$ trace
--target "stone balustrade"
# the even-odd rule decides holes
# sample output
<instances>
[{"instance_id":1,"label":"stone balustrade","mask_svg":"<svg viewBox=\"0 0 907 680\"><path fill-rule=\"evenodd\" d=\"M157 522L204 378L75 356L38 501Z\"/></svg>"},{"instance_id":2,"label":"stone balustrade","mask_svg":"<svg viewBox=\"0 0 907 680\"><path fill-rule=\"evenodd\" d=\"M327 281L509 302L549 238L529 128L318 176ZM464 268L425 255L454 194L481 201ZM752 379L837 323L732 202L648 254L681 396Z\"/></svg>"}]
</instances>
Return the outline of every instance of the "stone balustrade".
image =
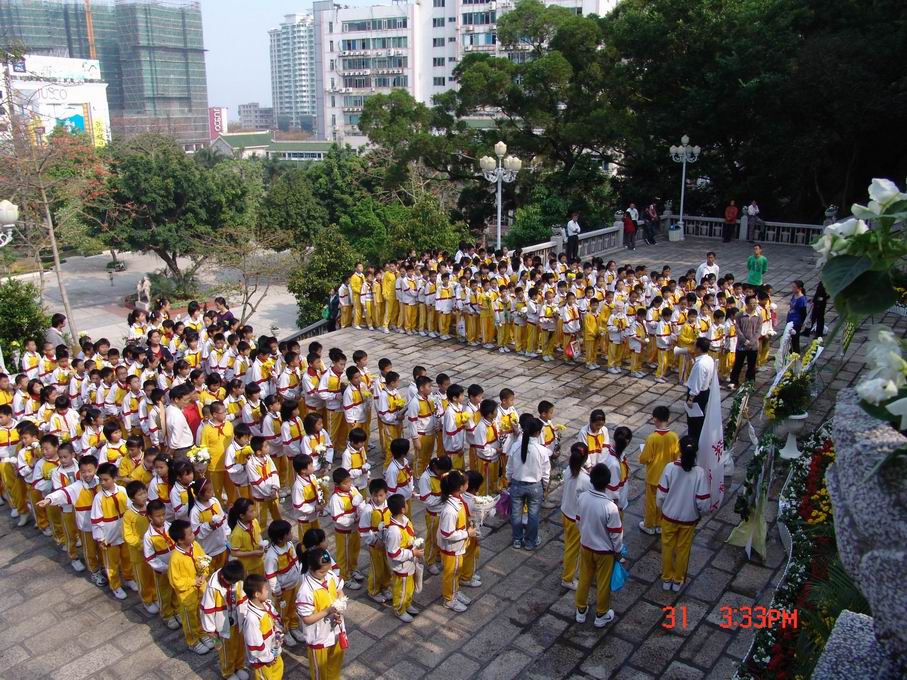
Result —
<instances>
[{"instance_id":1,"label":"stone balustrade","mask_svg":"<svg viewBox=\"0 0 907 680\"><path fill-rule=\"evenodd\" d=\"M823 233L823 225L766 221L752 225L745 214L739 223L739 239L779 245L810 245ZM684 215L684 235L690 237L721 239L724 223L724 218ZM669 225L677 223L680 218L678 214L664 213L661 217L661 228L666 234Z\"/></svg>"}]
</instances>

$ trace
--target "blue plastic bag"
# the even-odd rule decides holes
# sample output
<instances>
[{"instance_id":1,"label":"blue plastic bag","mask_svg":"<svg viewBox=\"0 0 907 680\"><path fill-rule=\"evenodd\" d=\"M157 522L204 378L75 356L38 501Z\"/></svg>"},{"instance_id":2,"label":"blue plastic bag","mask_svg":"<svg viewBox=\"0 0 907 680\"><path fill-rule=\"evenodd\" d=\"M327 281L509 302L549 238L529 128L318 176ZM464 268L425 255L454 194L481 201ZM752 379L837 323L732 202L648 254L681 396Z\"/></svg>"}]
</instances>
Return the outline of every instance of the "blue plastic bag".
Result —
<instances>
[{"instance_id":1,"label":"blue plastic bag","mask_svg":"<svg viewBox=\"0 0 907 680\"><path fill-rule=\"evenodd\" d=\"M619 561L615 561L615 563L612 572L610 583L610 588L611 592L617 592L624 586L629 574L628 572Z\"/></svg>"}]
</instances>

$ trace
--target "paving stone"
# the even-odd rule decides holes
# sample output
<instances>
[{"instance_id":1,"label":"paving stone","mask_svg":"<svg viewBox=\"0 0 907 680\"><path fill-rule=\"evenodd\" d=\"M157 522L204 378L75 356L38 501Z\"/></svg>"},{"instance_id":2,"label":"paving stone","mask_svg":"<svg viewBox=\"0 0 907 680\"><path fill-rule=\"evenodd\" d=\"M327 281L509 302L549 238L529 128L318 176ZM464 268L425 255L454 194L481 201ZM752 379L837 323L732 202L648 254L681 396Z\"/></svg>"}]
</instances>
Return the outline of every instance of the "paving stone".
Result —
<instances>
[{"instance_id":1,"label":"paving stone","mask_svg":"<svg viewBox=\"0 0 907 680\"><path fill-rule=\"evenodd\" d=\"M717 660L731 641L735 640L735 636L741 632L734 634L711 625L706 624L698 626L690 635L680 650L679 658L693 663L697 666L704 668L710 668Z\"/></svg>"},{"instance_id":2,"label":"paving stone","mask_svg":"<svg viewBox=\"0 0 907 680\"><path fill-rule=\"evenodd\" d=\"M635 647L632 643L621 639L613 635L608 635L595 646L592 652L583 662L580 668L585 673L600 680L608 678L623 664Z\"/></svg>"},{"instance_id":3,"label":"paving stone","mask_svg":"<svg viewBox=\"0 0 907 680\"><path fill-rule=\"evenodd\" d=\"M584 655L581 650L562 644L556 644L547 650L541 658L537 660L526 669L525 676L534 680L556 680L569 677L574 667L580 662Z\"/></svg>"},{"instance_id":4,"label":"paving stone","mask_svg":"<svg viewBox=\"0 0 907 680\"><path fill-rule=\"evenodd\" d=\"M633 642L642 642L653 628L660 625L663 619L663 611L660 607L644 601L639 601L622 615L617 617L616 622L612 624L612 629L616 635Z\"/></svg>"},{"instance_id":5,"label":"paving stone","mask_svg":"<svg viewBox=\"0 0 907 680\"><path fill-rule=\"evenodd\" d=\"M461 651L471 657L481 662L486 663L496 656L502 650L508 646L515 637L521 633L522 627L511 622L508 612L503 612L483 628L467 639Z\"/></svg>"},{"instance_id":6,"label":"paving stone","mask_svg":"<svg viewBox=\"0 0 907 680\"><path fill-rule=\"evenodd\" d=\"M731 585L734 591L755 597L763 592L774 575L774 571L770 569L751 564L745 564L740 570L734 578Z\"/></svg>"},{"instance_id":7,"label":"paving stone","mask_svg":"<svg viewBox=\"0 0 907 680\"><path fill-rule=\"evenodd\" d=\"M662 680L699 680L704 677L703 671L697 669L682 663L678 661L674 661L661 676Z\"/></svg>"},{"instance_id":8,"label":"paving stone","mask_svg":"<svg viewBox=\"0 0 907 680\"><path fill-rule=\"evenodd\" d=\"M709 600L713 598L715 594L723 591L730 582L733 575L710 566L704 569L686 586L685 593L686 596Z\"/></svg>"},{"instance_id":9,"label":"paving stone","mask_svg":"<svg viewBox=\"0 0 907 680\"><path fill-rule=\"evenodd\" d=\"M476 676L481 667L480 664L459 653L455 653L446 659L444 664L442 677L446 680L467 680Z\"/></svg>"},{"instance_id":10,"label":"paving stone","mask_svg":"<svg viewBox=\"0 0 907 680\"><path fill-rule=\"evenodd\" d=\"M571 624L564 620L550 615L545 615L540 618L514 640L513 644L536 657L541 655L546 649L552 645L566 628Z\"/></svg>"},{"instance_id":11,"label":"paving stone","mask_svg":"<svg viewBox=\"0 0 907 680\"><path fill-rule=\"evenodd\" d=\"M728 656L723 656L710 670L706 676L706 680L726 680L733 677L740 663L740 659L735 659Z\"/></svg>"},{"instance_id":12,"label":"paving stone","mask_svg":"<svg viewBox=\"0 0 907 680\"><path fill-rule=\"evenodd\" d=\"M643 667L649 671L660 673L670 662L683 643L683 638L666 631L659 627L648 635L630 658L628 662L639 667Z\"/></svg>"},{"instance_id":13,"label":"paving stone","mask_svg":"<svg viewBox=\"0 0 907 680\"><path fill-rule=\"evenodd\" d=\"M97 673L98 669L107 666L115 666L118 660L124 655L113 647L95 650L70 661L70 662L56 670L53 675L56 680L81 680Z\"/></svg>"},{"instance_id":14,"label":"paving stone","mask_svg":"<svg viewBox=\"0 0 907 680\"><path fill-rule=\"evenodd\" d=\"M522 673L528 664L532 662L532 657L516 650L507 650L496 656L481 672L477 677L483 680L509 680L512 678L523 677Z\"/></svg>"}]
</instances>

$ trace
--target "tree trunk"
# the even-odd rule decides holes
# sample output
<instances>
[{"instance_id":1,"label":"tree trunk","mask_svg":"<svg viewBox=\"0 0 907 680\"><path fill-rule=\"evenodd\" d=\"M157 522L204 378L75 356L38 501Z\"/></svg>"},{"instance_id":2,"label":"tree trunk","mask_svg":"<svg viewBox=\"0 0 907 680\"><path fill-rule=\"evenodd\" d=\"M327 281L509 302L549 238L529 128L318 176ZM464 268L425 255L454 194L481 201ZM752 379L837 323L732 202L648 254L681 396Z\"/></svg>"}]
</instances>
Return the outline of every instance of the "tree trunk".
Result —
<instances>
[{"instance_id":1,"label":"tree trunk","mask_svg":"<svg viewBox=\"0 0 907 680\"><path fill-rule=\"evenodd\" d=\"M51 211L45 189L42 183L40 190L41 199L44 212L45 225L48 231L54 263L55 273L69 327L73 347L78 346L78 332L70 304L67 291L63 282L63 278L59 253Z\"/></svg>"},{"instance_id":2,"label":"tree trunk","mask_svg":"<svg viewBox=\"0 0 907 680\"><path fill-rule=\"evenodd\" d=\"M182 281L183 274L179 268L176 258L164 249L160 248L152 248L151 250L157 254L164 262L170 272L178 281Z\"/></svg>"}]
</instances>

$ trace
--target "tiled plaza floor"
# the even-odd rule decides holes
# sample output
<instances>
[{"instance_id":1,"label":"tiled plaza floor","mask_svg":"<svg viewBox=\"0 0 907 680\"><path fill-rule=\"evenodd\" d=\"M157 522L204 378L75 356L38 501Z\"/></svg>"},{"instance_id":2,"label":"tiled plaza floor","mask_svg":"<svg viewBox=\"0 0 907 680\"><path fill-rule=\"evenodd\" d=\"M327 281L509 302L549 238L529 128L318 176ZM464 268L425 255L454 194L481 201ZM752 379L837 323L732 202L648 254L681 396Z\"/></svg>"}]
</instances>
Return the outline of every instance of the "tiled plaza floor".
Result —
<instances>
[{"instance_id":1,"label":"tiled plaza floor","mask_svg":"<svg viewBox=\"0 0 907 680\"><path fill-rule=\"evenodd\" d=\"M457 615L441 607L439 576L429 577L415 602L424 609L413 624L403 627L387 608L367 600L364 589L353 593L347 617L351 646L346 655L342 677L351 679L482 678L501 680L508 678L729 678L751 642L751 632L720 628L719 607L768 602L785 559L776 528L770 528L768 558L747 560L742 550L723 543L738 519L732 508L751 451L738 443L736 470L722 509L699 523L690 563L691 582L681 594L664 593L660 584L660 540L641 533L636 526L641 517L644 471L637 462L639 447L633 442L631 500L624 522L631 580L612 600L617 619L603 631L573 622L573 593L560 587L562 536L559 509L543 511L542 546L535 554L511 549L509 528L494 519L481 544L482 587L467 592L475 600L466 614ZM122 604L70 570L62 554L31 526L22 530L13 528L4 507L0 527L0 677L18 680L100 678L138 680L218 677L215 654L199 657L187 650L180 631L173 632L145 613L134 594ZM606 410L609 428L628 425L640 443L651 430L650 413L655 404L671 406L674 430L684 433L681 386L655 383L651 376L636 380L555 362L550 364L420 337L346 330L319 338L328 347L339 346L350 356L354 349L367 349L374 370L380 357L388 356L404 379L416 363L427 366L431 375L443 371L461 384L480 383L490 397L506 386L516 391L519 410L533 410L540 399L552 400L557 406L556 421L567 425L566 440L571 441L594 407ZM650 265L672 264L675 276L702 262L706 249L718 249L721 268L741 276L750 247L745 243L723 244L701 239L624 252L617 260ZM804 278L811 294L817 280L810 249L797 247L768 248L769 280L776 287L783 320L791 279ZM860 363L836 361L810 419L819 424L831 412L834 391L853 382ZM304 649L299 645L284 652L287 677L308 677ZM664 605L686 606L686 629L667 630L661 626ZM767 368L759 373L760 393L773 376ZM864 333L859 334L848 356L859 356ZM421 507L414 518L417 530L424 527Z\"/></svg>"}]
</instances>

